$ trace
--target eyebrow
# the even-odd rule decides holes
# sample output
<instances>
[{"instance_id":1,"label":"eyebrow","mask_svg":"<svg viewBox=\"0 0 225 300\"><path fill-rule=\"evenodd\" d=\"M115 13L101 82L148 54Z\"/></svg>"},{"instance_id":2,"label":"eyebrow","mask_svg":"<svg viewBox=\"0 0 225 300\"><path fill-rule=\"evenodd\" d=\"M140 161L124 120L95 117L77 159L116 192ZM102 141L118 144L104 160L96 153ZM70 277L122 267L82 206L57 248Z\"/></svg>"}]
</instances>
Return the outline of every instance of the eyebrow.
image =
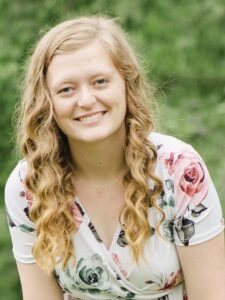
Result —
<instances>
[{"instance_id":1,"label":"eyebrow","mask_svg":"<svg viewBox=\"0 0 225 300\"><path fill-rule=\"evenodd\" d=\"M53 82L52 86L51 84L51 88L54 92L55 91L62 85L67 84L71 84L75 82L76 81L75 77L74 79L72 74L70 75L65 77L55 82ZM113 71L100 71L102 72L97 72L92 74L92 75L88 78L93 79L100 76L105 76L109 77L113 75Z\"/></svg>"}]
</instances>

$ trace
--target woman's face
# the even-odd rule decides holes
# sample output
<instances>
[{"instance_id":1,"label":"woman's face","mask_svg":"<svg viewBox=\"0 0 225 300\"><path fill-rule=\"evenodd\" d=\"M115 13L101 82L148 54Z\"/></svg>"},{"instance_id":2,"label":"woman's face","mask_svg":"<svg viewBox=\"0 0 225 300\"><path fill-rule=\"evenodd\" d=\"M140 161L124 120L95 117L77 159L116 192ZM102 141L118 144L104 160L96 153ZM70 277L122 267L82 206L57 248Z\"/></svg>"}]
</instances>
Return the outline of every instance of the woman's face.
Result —
<instances>
[{"instance_id":1,"label":"woman's face","mask_svg":"<svg viewBox=\"0 0 225 300\"><path fill-rule=\"evenodd\" d=\"M96 41L88 45L77 50L61 54L54 56L49 66L47 74L47 83L52 100L55 119L62 132L68 137L69 142L79 142L86 143L97 142L110 137L116 137L122 133L125 133L126 94L125 82L116 68L107 50L101 42Z\"/></svg>"}]
</instances>

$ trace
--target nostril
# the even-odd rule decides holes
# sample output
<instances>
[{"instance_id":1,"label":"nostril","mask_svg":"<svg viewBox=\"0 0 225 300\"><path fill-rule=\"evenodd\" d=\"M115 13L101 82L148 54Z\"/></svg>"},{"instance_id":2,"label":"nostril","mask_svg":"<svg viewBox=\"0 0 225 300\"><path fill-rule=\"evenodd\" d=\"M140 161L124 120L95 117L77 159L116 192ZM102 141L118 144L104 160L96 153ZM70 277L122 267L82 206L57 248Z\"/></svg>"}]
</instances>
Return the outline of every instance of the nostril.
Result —
<instances>
[{"instance_id":1,"label":"nostril","mask_svg":"<svg viewBox=\"0 0 225 300\"><path fill-rule=\"evenodd\" d=\"M77 105L81 107L85 107L92 106L95 102L96 104L96 99L95 95L93 95L90 91L85 89L86 90L81 91L81 89L78 95L77 101Z\"/></svg>"}]
</instances>

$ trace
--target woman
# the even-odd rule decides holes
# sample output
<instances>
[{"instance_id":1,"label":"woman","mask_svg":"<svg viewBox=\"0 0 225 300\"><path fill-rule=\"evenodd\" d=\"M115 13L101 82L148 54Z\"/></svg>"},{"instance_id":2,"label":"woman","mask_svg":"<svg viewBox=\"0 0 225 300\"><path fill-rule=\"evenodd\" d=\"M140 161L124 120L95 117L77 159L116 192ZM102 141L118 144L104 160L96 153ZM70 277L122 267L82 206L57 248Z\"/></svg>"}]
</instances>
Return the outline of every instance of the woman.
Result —
<instances>
[{"instance_id":1,"label":"woman","mask_svg":"<svg viewBox=\"0 0 225 300\"><path fill-rule=\"evenodd\" d=\"M20 161L10 176L6 185L6 204L13 247L25 300L52 299L107 299L216 300L225 299L225 281L223 223L222 213L218 197L203 160L192 147L175 138L153 132L153 117L146 107L149 99L151 109L155 103L152 94L144 79L134 53L127 41L124 33L112 19L105 17L85 17L64 22L51 29L39 41L29 62L23 96L20 106L18 121L18 139L24 160Z\"/></svg>"}]
</instances>

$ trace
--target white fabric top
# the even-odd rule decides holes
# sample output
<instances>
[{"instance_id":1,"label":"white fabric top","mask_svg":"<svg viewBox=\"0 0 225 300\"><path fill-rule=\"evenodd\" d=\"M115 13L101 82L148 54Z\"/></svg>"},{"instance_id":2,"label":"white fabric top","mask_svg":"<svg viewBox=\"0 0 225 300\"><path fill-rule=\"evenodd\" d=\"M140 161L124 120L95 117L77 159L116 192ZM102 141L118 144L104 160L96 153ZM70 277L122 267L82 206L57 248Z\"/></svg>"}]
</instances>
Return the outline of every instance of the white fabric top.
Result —
<instances>
[{"instance_id":1,"label":"white fabric top","mask_svg":"<svg viewBox=\"0 0 225 300\"><path fill-rule=\"evenodd\" d=\"M153 207L149 207L149 222L151 229L151 235L144 248L144 254L145 260L141 258L139 264L132 262L131 255L122 227L118 224L111 246L108 251L84 209L78 198L74 199L74 215L79 229L73 236L73 242L75 246L77 263L73 268L70 261L63 272L58 264L55 269L55 275L65 294L65 298L87 300L91 299L106 300L118 299L155 300L187 300L182 272L176 250L176 245L187 246L204 242L218 235L224 228L224 221L218 196L204 162L197 152L189 145L173 137L156 133L152 133L149 138L158 148L158 157L156 171L157 176L162 180L164 188L162 194L158 199L158 203L165 213L165 219L160 227L161 235L155 232L155 228L161 218L161 214ZM13 247L13 252L16 260L23 263L36 263L32 253L32 247L36 239L35 226L29 219L29 210L32 204L32 199L24 188L23 180L27 169L25 160L19 162L7 181L5 192L5 201Z\"/></svg>"}]
</instances>

